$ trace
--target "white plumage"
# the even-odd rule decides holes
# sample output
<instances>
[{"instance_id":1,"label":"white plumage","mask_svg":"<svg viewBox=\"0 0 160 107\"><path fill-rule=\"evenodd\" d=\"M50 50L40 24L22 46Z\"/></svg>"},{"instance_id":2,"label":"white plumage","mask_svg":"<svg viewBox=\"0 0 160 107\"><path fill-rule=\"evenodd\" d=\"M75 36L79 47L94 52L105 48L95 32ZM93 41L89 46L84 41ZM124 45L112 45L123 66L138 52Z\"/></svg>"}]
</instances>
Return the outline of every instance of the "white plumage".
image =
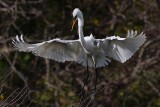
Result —
<instances>
[{"instance_id":1,"label":"white plumage","mask_svg":"<svg viewBox=\"0 0 160 107\"><path fill-rule=\"evenodd\" d=\"M111 61L110 58L119 61L123 63L127 60L133 56L133 55L144 42L145 42L146 38L144 33L137 34L137 31L132 31L134 30L128 31L127 38L120 38L119 36L115 36L107 37L104 39L95 39L92 34L89 36L84 37L83 32L83 16L81 11L77 8L73 11L73 17L77 19L78 21L78 27L79 39L77 40L66 40L54 39L40 43L30 44L24 41L23 39L23 35L19 36L21 37L16 36L16 39L12 41L12 42L16 48L20 51L27 52L31 52L36 55L39 56L55 60L59 62L71 61L75 61L85 66L93 67L102 67L106 65Z\"/></svg>"}]
</instances>

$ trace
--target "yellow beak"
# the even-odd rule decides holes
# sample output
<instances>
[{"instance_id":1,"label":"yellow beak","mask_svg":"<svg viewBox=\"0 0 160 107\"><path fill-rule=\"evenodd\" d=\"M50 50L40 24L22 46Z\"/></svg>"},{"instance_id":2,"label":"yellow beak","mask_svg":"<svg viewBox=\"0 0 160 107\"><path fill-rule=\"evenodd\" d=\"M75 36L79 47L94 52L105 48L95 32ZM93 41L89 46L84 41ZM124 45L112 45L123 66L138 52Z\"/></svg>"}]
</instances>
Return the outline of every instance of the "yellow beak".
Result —
<instances>
[{"instance_id":1,"label":"yellow beak","mask_svg":"<svg viewBox=\"0 0 160 107\"><path fill-rule=\"evenodd\" d=\"M75 17L72 21L72 27L71 31L72 31L77 20Z\"/></svg>"}]
</instances>

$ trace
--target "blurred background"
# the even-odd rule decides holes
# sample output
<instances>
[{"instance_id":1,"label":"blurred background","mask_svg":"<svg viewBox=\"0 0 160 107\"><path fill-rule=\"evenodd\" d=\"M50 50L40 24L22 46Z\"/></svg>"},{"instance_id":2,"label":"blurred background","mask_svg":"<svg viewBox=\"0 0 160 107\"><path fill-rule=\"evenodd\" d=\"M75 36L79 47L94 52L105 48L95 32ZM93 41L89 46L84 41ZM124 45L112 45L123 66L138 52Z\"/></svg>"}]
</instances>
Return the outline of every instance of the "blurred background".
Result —
<instances>
[{"instance_id":1,"label":"blurred background","mask_svg":"<svg viewBox=\"0 0 160 107\"><path fill-rule=\"evenodd\" d=\"M13 107L17 106L24 107L72 107L70 106L79 107L79 106L86 107L160 107L160 0L0 0L0 80L0 106L9 107ZM90 69L90 78L85 88L85 99L80 103L78 95L79 94L86 78L86 68L81 65L74 62L69 62L61 63L32 55L34 54L28 53L18 52L13 46L11 42L15 37L17 35L23 34L26 41L30 43L40 42L54 38L69 39L78 39L77 25L71 33L72 12L76 7L80 8L83 13L85 22L84 29L84 34L87 35L93 34L97 38L102 38L115 35L126 38L127 30L137 30L139 33L143 31L146 34L147 40L144 45L140 48L132 58L123 64L113 60L108 66L98 69L99 75L97 86L98 91L94 97L86 94L91 92L94 88L94 69Z\"/></svg>"}]
</instances>

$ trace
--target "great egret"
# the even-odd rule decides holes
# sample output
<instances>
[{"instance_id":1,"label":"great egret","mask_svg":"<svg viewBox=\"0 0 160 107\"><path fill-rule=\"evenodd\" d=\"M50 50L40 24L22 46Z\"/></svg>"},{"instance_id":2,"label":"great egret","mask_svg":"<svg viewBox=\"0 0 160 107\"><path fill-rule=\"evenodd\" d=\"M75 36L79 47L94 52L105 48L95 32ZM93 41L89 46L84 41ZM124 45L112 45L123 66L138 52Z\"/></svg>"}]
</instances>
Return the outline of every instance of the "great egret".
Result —
<instances>
[{"instance_id":1,"label":"great egret","mask_svg":"<svg viewBox=\"0 0 160 107\"><path fill-rule=\"evenodd\" d=\"M24 41L23 39L23 35L19 36L16 36L16 39L12 42L16 48L20 51L27 52L31 52L36 55L39 56L46 58L53 59L59 62L71 61L75 61L83 65L83 66L96 67L94 68L102 67L109 64L107 63L112 61L109 59L113 59L123 63L131 57L144 42L145 42L146 38L144 33L137 34L137 31L132 31L134 30L128 31L127 38L122 38L118 36L115 36L107 37L103 39L95 39L92 34L89 36L84 37L83 30L84 21L82 12L77 8L75 8L73 12L73 17L75 20L73 21L72 30L77 19L78 21L78 29L79 39L77 40L66 40L54 39L47 41L42 42L40 43L30 44Z\"/></svg>"},{"instance_id":2,"label":"great egret","mask_svg":"<svg viewBox=\"0 0 160 107\"><path fill-rule=\"evenodd\" d=\"M77 40L66 40L54 39L40 43L30 44L24 41L23 39L23 35L21 35L19 39L18 35L17 35L15 40L12 42L16 48L20 51L27 52L31 52L36 55L39 56L46 58L53 59L59 62L71 61L75 61L83 65L83 66L87 66L87 61L89 67L96 67L96 68L105 66L106 64L107 66L110 61L111 58L115 60L119 61L123 63L131 57L141 45L145 42L146 38L144 33L143 32L138 35L137 36L137 31L132 31L134 30L128 31L127 38L120 38L119 36L115 36L107 37L103 39L95 39L92 34L89 36L84 37L83 32L83 28L84 22L82 13L77 7L73 12L73 17L76 18L75 20L78 20L78 27L79 39ZM74 20L73 25L72 28L73 28L75 22Z\"/></svg>"}]
</instances>

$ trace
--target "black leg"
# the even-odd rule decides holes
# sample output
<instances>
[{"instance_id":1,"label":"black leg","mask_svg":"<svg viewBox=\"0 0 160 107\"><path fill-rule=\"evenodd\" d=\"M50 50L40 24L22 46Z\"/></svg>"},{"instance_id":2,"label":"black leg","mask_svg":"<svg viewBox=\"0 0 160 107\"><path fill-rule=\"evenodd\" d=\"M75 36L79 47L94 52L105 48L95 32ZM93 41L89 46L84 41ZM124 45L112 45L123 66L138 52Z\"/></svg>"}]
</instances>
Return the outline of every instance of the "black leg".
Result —
<instances>
[{"instance_id":1,"label":"black leg","mask_svg":"<svg viewBox=\"0 0 160 107\"><path fill-rule=\"evenodd\" d=\"M81 90L80 97L81 95L80 101L82 101L84 94L84 88L86 85L88 81L90 74L89 76L88 64L88 60L86 60L87 64L87 69L86 70L87 76L82 89Z\"/></svg>"},{"instance_id":2,"label":"black leg","mask_svg":"<svg viewBox=\"0 0 160 107\"><path fill-rule=\"evenodd\" d=\"M96 66L96 63L95 66L95 87L94 91L95 93L97 89L96 85L97 87L97 83L98 73Z\"/></svg>"}]
</instances>

